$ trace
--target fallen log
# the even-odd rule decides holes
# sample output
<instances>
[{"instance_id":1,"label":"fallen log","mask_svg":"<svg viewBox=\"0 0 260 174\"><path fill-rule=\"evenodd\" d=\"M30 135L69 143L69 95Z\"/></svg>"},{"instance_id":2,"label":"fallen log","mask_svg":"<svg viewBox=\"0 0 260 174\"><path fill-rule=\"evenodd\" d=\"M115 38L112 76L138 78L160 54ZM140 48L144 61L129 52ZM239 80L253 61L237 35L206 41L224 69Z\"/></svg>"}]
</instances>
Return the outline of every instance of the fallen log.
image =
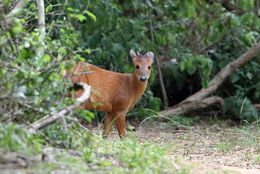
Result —
<instances>
[{"instance_id":1,"label":"fallen log","mask_svg":"<svg viewBox=\"0 0 260 174\"><path fill-rule=\"evenodd\" d=\"M260 112L260 104L256 104L253 106L255 106L258 112Z\"/></svg>"},{"instance_id":2,"label":"fallen log","mask_svg":"<svg viewBox=\"0 0 260 174\"><path fill-rule=\"evenodd\" d=\"M176 115L181 115L194 110L197 110L209 107L214 105L215 106L222 107L224 103L224 100L220 97L216 96L212 96L210 97L209 97L199 101L189 101L176 105L170 109L159 112L161 114L168 117Z\"/></svg>"},{"instance_id":3,"label":"fallen log","mask_svg":"<svg viewBox=\"0 0 260 174\"><path fill-rule=\"evenodd\" d=\"M206 107L205 102L210 99L213 100L210 98L212 97L206 98L206 97L216 91L219 87L234 71L250 61L257 56L260 52L260 42L259 42L250 48L243 54L236 59L229 63L215 75L213 79L209 82L208 88L203 88L194 94L184 100L178 104L172 107L171 107L167 110L162 111L159 113L165 116L170 116L182 114L189 112L193 110L197 110ZM207 106L214 104L214 102L212 101Z\"/></svg>"}]
</instances>

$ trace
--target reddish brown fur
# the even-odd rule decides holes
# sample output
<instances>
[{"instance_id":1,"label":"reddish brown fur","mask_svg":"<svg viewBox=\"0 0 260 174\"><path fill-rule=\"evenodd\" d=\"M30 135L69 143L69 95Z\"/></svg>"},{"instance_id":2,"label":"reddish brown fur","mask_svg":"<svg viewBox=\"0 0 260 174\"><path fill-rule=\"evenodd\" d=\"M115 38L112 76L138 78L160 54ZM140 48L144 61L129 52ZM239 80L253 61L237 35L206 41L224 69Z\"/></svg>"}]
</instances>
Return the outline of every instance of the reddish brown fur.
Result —
<instances>
[{"instance_id":1,"label":"reddish brown fur","mask_svg":"<svg viewBox=\"0 0 260 174\"><path fill-rule=\"evenodd\" d=\"M131 109L132 109L146 89L148 79L150 75L150 67L152 63L153 57L153 53L151 59L148 55L142 56L134 56L133 60L135 67L138 65L139 66L138 70L136 67L134 74L124 74L110 71L102 69L96 66L87 63L79 62L73 72L78 73L89 71L93 71L93 73L76 76L70 76L71 83L79 82L83 82L89 84L92 88L90 99L84 104L79 107L87 109L102 111L106 112L106 115L104 123L104 129L103 136L106 138L110 131L113 123L115 121L118 131L120 136L125 136L125 121L126 113ZM79 90L74 93L75 97L79 97L83 91ZM146 80L145 82L140 82L140 77L145 74ZM96 105L96 108L92 107Z\"/></svg>"}]
</instances>

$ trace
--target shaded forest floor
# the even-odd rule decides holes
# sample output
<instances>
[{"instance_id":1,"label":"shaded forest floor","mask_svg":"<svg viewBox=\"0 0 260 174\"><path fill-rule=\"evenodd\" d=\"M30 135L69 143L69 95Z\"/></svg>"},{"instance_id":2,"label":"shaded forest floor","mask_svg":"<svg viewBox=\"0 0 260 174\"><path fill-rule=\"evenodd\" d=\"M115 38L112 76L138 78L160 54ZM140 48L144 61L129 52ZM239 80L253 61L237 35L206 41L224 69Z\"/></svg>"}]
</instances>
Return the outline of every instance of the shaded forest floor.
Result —
<instances>
[{"instance_id":1,"label":"shaded forest floor","mask_svg":"<svg viewBox=\"0 0 260 174\"><path fill-rule=\"evenodd\" d=\"M181 168L188 168L189 172L187 173L228 173L255 174L260 173L260 129L258 125L242 126L239 123L227 120L220 121L208 120L200 120L195 122L192 126L172 126L172 123L166 122L148 121L144 123L136 125L136 131L129 134L134 134L137 138L139 142L147 141L162 145L163 146L167 146L167 157L172 160ZM118 139L118 135L114 128L108 140L113 140Z\"/></svg>"}]
</instances>

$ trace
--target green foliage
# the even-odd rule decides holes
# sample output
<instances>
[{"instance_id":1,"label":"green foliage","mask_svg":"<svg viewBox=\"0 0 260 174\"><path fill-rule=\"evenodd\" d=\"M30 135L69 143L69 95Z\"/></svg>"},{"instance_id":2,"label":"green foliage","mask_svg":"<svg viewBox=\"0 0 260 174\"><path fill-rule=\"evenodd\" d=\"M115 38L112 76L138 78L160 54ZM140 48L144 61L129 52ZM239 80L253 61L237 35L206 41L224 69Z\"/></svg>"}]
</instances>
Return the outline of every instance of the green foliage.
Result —
<instances>
[{"instance_id":1,"label":"green foliage","mask_svg":"<svg viewBox=\"0 0 260 174\"><path fill-rule=\"evenodd\" d=\"M211 59L210 58L206 58L204 55L200 55L198 54L194 56L191 54L182 54L183 57L180 63L180 70L182 71L186 70L187 71L189 75L193 75L196 71L197 69L200 70L202 77L202 87L207 88L208 86L208 82L209 82L212 69L213 64Z\"/></svg>"},{"instance_id":2,"label":"green foliage","mask_svg":"<svg viewBox=\"0 0 260 174\"><path fill-rule=\"evenodd\" d=\"M0 127L0 142L1 148L3 148L9 151L16 150L22 150L26 149L26 142L23 141L28 138L27 134L24 129L20 126L13 124L3 125L1 122Z\"/></svg>"},{"instance_id":3,"label":"green foliage","mask_svg":"<svg viewBox=\"0 0 260 174\"><path fill-rule=\"evenodd\" d=\"M189 117L181 116L176 116L171 119L174 121L171 121L171 124L174 124L171 126L192 126L193 124L193 120L195 120Z\"/></svg>"},{"instance_id":4,"label":"green foliage","mask_svg":"<svg viewBox=\"0 0 260 174\"><path fill-rule=\"evenodd\" d=\"M80 127L76 124L70 124L66 123L69 125L59 124L55 123L57 124L53 124L43 131L44 135L48 137L48 140L53 146L61 148L75 149L76 147L84 145L86 148L88 145L88 143L86 143L87 139L89 139L90 134L88 132L82 133L81 132L83 131L81 127ZM77 137L80 136L81 138Z\"/></svg>"},{"instance_id":5,"label":"green foliage","mask_svg":"<svg viewBox=\"0 0 260 174\"><path fill-rule=\"evenodd\" d=\"M119 146L119 154L125 154L119 156L119 160L128 168L132 168L134 173L138 171L144 173L152 173L150 172L156 173L167 172L167 169L169 169L170 165L169 163L164 163L166 162L165 160L161 160L161 157L165 155L166 149L159 146L148 143L143 143L145 144L140 145L135 141L137 140L127 140L124 144L120 145ZM127 147L129 148L124 148L122 147Z\"/></svg>"},{"instance_id":6,"label":"green foliage","mask_svg":"<svg viewBox=\"0 0 260 174\"><path fill-rule=\"evenodd\" d=\"M142 120L154 114L154 113L149 110L152 110L158 113L159 109L160 111L161 99L157 97L154 97L152 91L148 88L143 95L136 105L135 109L131 110L128 115L129 116L133 116L131 115L138 116L139 121L140 120ZM148 109L143 109L146 108Z\"/></svg>"},{"instance_id":7,"label":"green foliage","mask_svg":"<svg viewBox=\"0 0 260 174\"><path fill-rule=\"evenodd\" d=\"M82 147L83 157L88 163L88 165L93 167L97 167L99 171L105 172L108 171L114 173L172 173L177 172L172 166L168 159L166 159L166 154L167 150L166 146L161 146L158 144L150 143L148 142L138 143L134 137L122 140L114 141L104 141L97 137L93 137L91 143L88 147Z\"/></svg>"},{"instance_id":8,"label":"green foliage","mask_svg":"<svg viewBox=\"0 0 260 174\"><path fill-rule=\"evenodd\" d=\"M258 75L260 66L258 62L254 61L252 61L246 65L240 69L241 70L235 72L231 77L231 81L233 84L235 89L235 93L232 95L235 95L239 97L243 97L248 95L249 93L250 95L251 100L257 102L259 98L260 94L259 89L260 89L260 85L259 80L260 82L260 78Z\"/></svg>"},{"instance_id":9,"label":"green foliage","mask_svg":"<svg viewBox=\"0 0 260 174\"><path fill-rule=\"evenodd\" d=\"M246 120L248 121L257 120L259 116L257 111L255 107L252 103L248 98L243 98L245 99L238 97L229 97L231 98L226 98L225 101L223 108L223 112L225 113L230 110L232 111L237 119Z\"/></svg>"},{"instance_id":10,"label":"green foliage","mask_svg":"<svg viewBox=\"0 0 260 174\"><path fill-rule=\"evenodd\" d=\"M78 45L78 35L75 30L70 21L58 18L52 19L51 24L46 21L46 36L43 41L39 36L40 32L37 28L33 28L29 31L27 31L26 21L21 18L14 18L11 26L4 28L0 32L1 43L0 62L1 60L0 69L0 108L4 108L0 113L3 120L4 120L12 116L12 111L15 107L18 111L14 117L21 121L20 117L17 115L23 115L23 119L26 119L31 122L36 120L51 111L63 109L71 100L66 97L70 83L67 77L59 73L65 71L75 64L75 61L82 61L84 60L79 53L88 51L81 49ZM32 3L28 9L24 10L24 15L32 18L37 14L31 12L30 9L35 7ZM68 17L72 17L71 14L77 14L78 11L68 7ZM50 4L46 9L46 11L52 11L53 8ZM61 28L55 26L61 24L65 26ZM85 117L90 121L91 117ZM79 21L81 18L77 15Z\"/></svg>"},{"instance_id":11,"label":"green foliage","mask_svg":"<svg viewBox=\"0 0 260 174\"><path fill-rule=\"evenodd\" d=\"M44 143L44 140L41 139L36 136L32 136L22 125L18 125L13 123L9 123L5 125L0 122L0 147L6 151L14 151L33 152L40 152L42 149L42 143Z\"/></svg>"}]
</instances>

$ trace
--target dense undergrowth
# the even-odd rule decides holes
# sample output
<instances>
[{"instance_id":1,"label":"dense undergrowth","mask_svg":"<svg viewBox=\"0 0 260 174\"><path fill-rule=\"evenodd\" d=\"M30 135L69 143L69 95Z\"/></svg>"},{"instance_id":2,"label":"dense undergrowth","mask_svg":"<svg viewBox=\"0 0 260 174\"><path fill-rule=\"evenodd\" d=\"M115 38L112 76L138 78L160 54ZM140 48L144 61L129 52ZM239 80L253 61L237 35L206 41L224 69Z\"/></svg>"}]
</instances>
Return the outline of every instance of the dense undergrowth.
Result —
<instances>
[{"instance_id":1,"label":"dense undergrowth","mask_svg":"<svg viewBox=\"0 0 260 174\"><path fill-rule=\"evenodd\" d=\"M119 139L111 141L102 139L101 136L95 135L90 135L90 133L76 127L72 127L67 130L66 135L63 139L59 139L52 140L49 136L46 140L46 137L39 134L35 136L33 136L21 126L16 126L18 125L10 123L6 125L0 124L0 146L1 144L0 153L0 166L1 170L12 171L13 167L21 171L31 171L43 173L49 173L50 171L75 173L83 173L87 172L92 173L169 173L183 173L186 169L180 169L175 167L167 158L167 145L165 145L154 143L148 141L138 142L133 134L128 138L121 140ZM4 158L3 155L8 156L12 152L17 153L17 156L23 156L23 160L30 165L26 166L16 166L8 165L13 159L12 158L8 159ZM64 148L64 145L59 144L58 141L67 142L68 147ZM65 133L61 130L55 133L61 135ZM32 157L42 156L40 158L36 158L32 160Z\"/></svg>"}]
</instances>

